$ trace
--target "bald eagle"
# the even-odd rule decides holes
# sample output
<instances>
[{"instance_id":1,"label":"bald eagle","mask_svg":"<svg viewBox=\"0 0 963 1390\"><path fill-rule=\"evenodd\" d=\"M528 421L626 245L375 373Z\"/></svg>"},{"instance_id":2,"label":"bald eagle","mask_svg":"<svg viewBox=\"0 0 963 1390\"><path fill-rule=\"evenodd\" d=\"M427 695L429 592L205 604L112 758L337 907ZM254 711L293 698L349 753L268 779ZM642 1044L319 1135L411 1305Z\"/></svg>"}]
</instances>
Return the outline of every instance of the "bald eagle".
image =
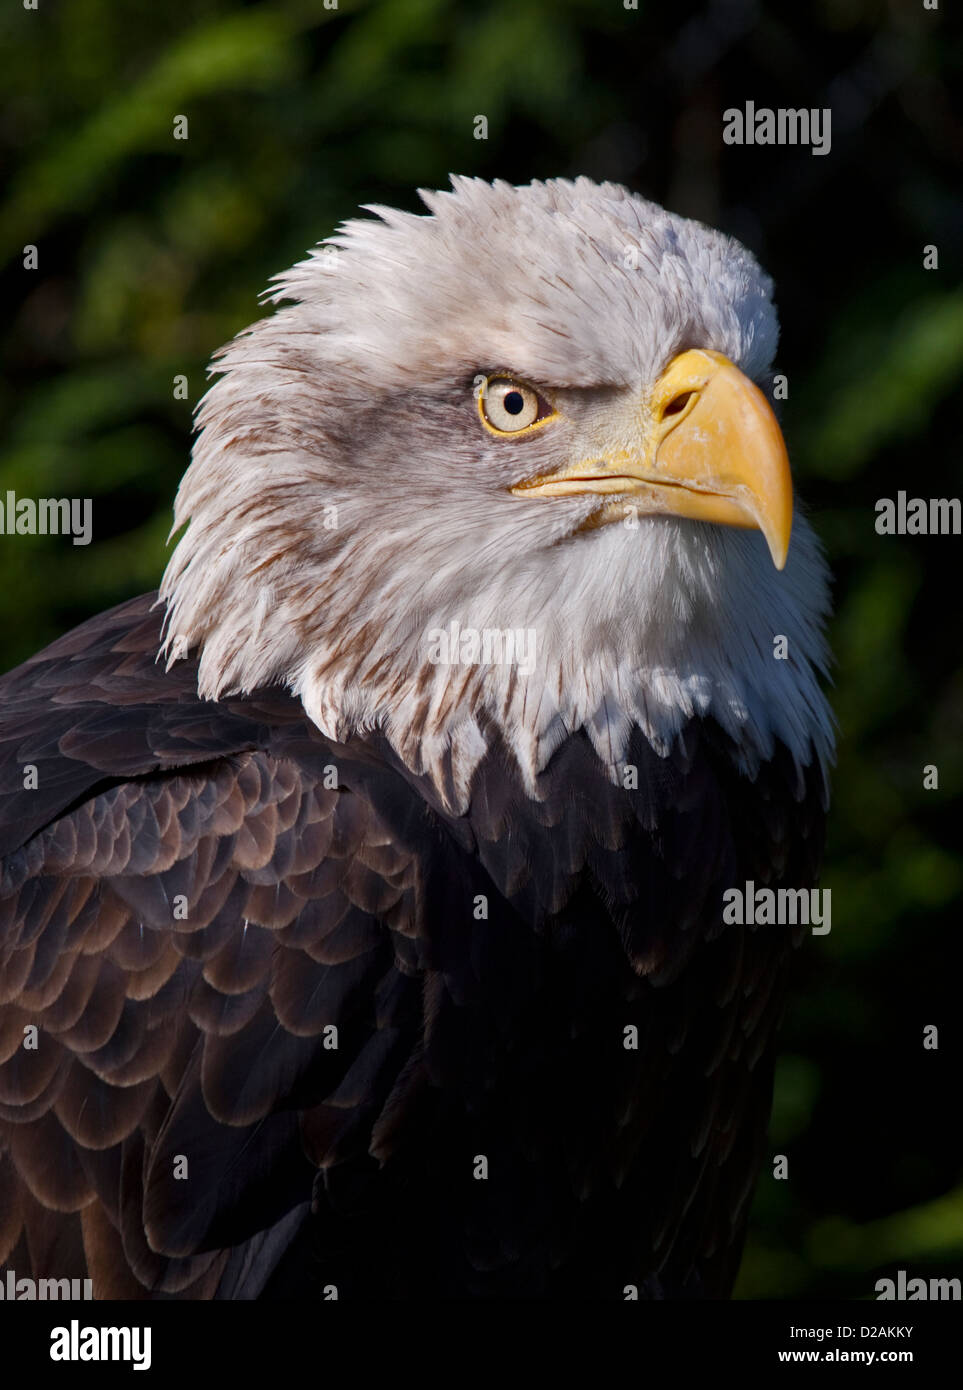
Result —
<instances>
[{"instance_id":1,"label":"bald eagle","mask_svg":"<svg viewBox=\"0 0 963 1390\"><path fill-rule=\"evenodd\" d=\"M275 310L220 351L174 514L179 538L159 590L86 622L0 681L0 1266L34 1278L90 1278L96 1298L727 1297L737 1270L771 1106L774 1037L797 929L730 920L723 894L747 884L804 888L816 882L834 733L823 690L828 574L811 526L796 512L785 445L770 402L777 325L769 279L735 241L609 184L556 180L520 187L456 177L449 192L422 193L427 215L371 207L271 284Z\"/></svg>"}]
</instances>

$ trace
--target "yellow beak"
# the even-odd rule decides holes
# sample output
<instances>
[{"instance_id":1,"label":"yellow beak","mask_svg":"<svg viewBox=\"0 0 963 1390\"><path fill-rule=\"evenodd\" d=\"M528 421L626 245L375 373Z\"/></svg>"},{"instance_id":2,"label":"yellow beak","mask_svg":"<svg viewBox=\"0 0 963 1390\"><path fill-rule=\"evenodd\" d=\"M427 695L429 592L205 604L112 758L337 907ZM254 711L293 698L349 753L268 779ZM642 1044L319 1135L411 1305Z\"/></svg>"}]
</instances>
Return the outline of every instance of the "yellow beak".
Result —
<instances>
[{"instance_id":1,"label":"yellow beak","mask_svg":"<svg viewBox=\"0 0 963 1390\"><path fill-rule=\"evenodd\" d=\"M552 475L533 478L510 489L517 496L559 496L591 493L636 497L639 512L666 514L762 531L777 569L784 568L792 529L792 483L786 447L777 420L763 393L727 358L713 350L688 350L674 359L656 383L646 408L639 449L611 449Z\"/></svg>"}]
</instances>

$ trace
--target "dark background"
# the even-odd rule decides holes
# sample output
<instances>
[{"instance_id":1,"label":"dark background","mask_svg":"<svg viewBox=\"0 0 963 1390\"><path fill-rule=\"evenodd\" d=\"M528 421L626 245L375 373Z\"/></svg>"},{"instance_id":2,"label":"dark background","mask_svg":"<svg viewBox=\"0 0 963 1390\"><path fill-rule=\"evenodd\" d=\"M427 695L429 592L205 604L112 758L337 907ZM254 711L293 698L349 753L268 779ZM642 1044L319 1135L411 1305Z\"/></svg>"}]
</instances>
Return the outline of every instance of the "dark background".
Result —
<instances>
[{"instance_id":1,"label":"dark background","mask_svg":"<svg viewBox=\"0 0 963 1390\"><path fill-rule=\"evenodd\" d=\"M960 1143L961 862L957 835L963 775L960 538L877 536L874 503L901 490L925 497L959 497L963 342L963 123L951 100L963 81L963 39L946 0L932 13L918 0L827 0L813 4L715 0L706 4L611 0L389 0L324 7L323 0L196 0L166 7L129 0L43 0L35 13L10 0L1 18L0 166L12 176L0 212L6 331L0 392L0 496L93 497L94 542L84 550L62 538L0 537L0 665L9 667L87 615L158 583L175 488L189 456L191 421L211 351L258 315L257 291L365 201L417 208L416 186L444 186L449 170L522 182L560 174L612 179L741 237L775 278L784 334L777 368L790 380L784 423L797 478L836 573L835 693L841 740L824 885L832 890L833 933L805 944L782 1040L772 1150L789 1155L789 1181L762 1176L739 1293L746 1297L874 1296L874 1280L901 1267L914 1276L963 1277L963 1179ZM758 106L832 108L832 152L722 145L722 111L750 99ZM923 1027L939 1026L939 1051L923 1051ZM190 400L173 400L173 376L187 374ZM923 790L923 765L938 765L939 790ZM25 244L38 245L39 270L21 268ZM173 118L189 117L189 140L173 140ZM939 269L923 270L925 245L938 247ZM488 140L473 138L476 115L488 116Z\"/></svg>"}]
</instances>

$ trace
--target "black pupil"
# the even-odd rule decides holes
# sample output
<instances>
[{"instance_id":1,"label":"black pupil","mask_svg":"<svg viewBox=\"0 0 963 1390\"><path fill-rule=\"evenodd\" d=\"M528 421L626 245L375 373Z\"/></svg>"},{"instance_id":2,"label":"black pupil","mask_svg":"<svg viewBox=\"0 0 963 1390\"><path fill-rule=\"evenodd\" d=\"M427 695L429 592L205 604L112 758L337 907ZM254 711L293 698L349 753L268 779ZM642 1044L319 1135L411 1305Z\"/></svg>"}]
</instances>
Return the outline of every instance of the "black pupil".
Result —
<instances>
[{"instance_id":1,"label":"black pupil","mask_svg":"<svg viewBox=\"0 0 963 1390\"><path fill-rule=\"evenodd\" d=\"M521 393L516 390L507 392L503 400L503 404L506 411L511 415L517 415L522 412L524 405L524 399Z\"/></svg>"}]
</instances>

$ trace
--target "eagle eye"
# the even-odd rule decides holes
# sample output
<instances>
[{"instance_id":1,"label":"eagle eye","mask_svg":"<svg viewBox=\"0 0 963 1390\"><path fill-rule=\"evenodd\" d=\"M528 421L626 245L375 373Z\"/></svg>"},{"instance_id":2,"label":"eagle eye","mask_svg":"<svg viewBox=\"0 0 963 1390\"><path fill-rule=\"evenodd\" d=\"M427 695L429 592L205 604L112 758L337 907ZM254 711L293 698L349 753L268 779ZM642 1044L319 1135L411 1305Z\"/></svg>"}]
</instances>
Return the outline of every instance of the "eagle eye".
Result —
<instances>
[{"instance_id":1,"label":"eagle eye","mask_svg":"<svg viewBox=\"0 0 963 1390\"><path fill-rule=\"evenodd\" d=\"M480 413L484 422L494 432L501 434L517 434L553 416L556 412L530 385L507 376L493 376L486 379L478 397Z\"/></svg>"}]
</instances>

